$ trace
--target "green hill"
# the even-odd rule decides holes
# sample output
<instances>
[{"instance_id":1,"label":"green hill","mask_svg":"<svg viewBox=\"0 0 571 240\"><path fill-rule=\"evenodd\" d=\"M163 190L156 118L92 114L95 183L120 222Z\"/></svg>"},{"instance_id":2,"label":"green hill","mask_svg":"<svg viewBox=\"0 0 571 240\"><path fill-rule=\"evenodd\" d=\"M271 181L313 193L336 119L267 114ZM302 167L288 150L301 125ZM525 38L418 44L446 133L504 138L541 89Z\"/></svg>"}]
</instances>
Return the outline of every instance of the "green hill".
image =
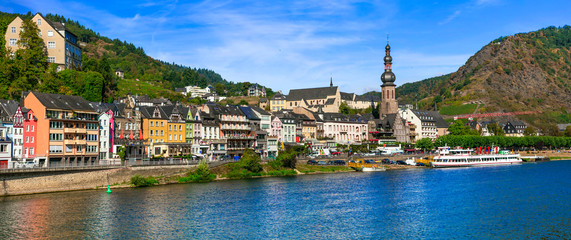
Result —
<instances>
[{"instance_id":1,"label":"green hill","mask_svg":"<svg viewBox=\"0 0 571 240\"><path fill-rule=\"evenodd\" d=\"M550 27L527 33L520 33L512 36L502 37L492 41L467 60L467 62L455 72L450 74L400 86L396 90L399 101L412 104L414 100L419 100L419 108L428 109L433 109L436 102L442 113L455 115L468 113L475 110L479 113L495 112L534 111L541 111L543 114L531 115L518 115L517 117L536 127L541 127L546 124L565 123L571 122L571 65L571 26Z\"/></svg>"},{"instance_id":2,"label":"green hill","mask_svg":"<svg viewBox=\"0 0 571 240\"><path fill-rule=\"evenodd\" d=\"M173 63L169 63L155 59L147 55L142 48L118 39L111 39L101 35L75 21L56 14L47 14L43 16L51 21L65 23L66 28L77 35L82 51L82 68L77 70L81 72L95 72L90 75L93 81L97 82L99 78L103 78L102 96L93 100L110 101L115 98L120 97L130 91L135 94L161 95L172 99L181 100L184 98L179 94L174 92L175 88L191 85L203 87L210 85L214 87L220 95L232 96L245 94L251 83L247 82L239 83L228 81L212 70L192 68ZM39 76L37 82L25 80L25 84L14 83L17 78L22 78L15 66L17 64L6 57L4 38L1 38L0 51L3 57L3 66L0 72L0 81L6 88L0 90L0 98L18 98L18 90L36 90L86 96L84 83L86 74L69 74L51 73L51 87L42 86L46 84L41 80L45 76ZM33 13L17 14L0 12L0 32L5 33L7 25L17 16L27 19L33 18ZM114 72L118 68L124 71L125 79L119 79L115 77ZM129 85L137 78L137 86ZM75 81L77 84L66 84L70 81ZM266 87L270 95L273 91ZM73 79L65 78L73 75ZM96 73L102 74L99 77Z\"/></svg>"}]
</instances>

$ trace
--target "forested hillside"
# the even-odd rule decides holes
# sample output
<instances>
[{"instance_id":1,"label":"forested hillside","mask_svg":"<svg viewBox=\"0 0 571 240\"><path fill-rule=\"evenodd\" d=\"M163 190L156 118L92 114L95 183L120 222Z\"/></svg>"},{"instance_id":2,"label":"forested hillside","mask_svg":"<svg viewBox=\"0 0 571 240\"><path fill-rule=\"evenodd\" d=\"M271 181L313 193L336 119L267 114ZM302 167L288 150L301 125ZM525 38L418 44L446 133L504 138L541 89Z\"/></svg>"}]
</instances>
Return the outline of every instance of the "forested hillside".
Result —
<instances>
[{"instance_id":1,"label":"forested hillside","mask_svg":"<svg viewBox=\"0 0 571 240\"><path fill-rule=\"evenodd\" d=\"M502 37L492 41L473 56L456 72L439 77L427 79L419 82L407 84L397 87L397 94L399 101L411 103L418 98L420 108L432 109L435 102L440 110L444 109L451 115L475 112L484 113L490 112L539 111L543 114L529 115L521 115L517 117L536 127L541 128L544 124L567 123L571 121L571 26L550 27L527 33L516 34L512 36Z\"/></svg>"},{"instance_id":2,"label":"forested hillside","mask_svg":"<svg viewBox=\"0 0 571 240\"><path fill-rule=\"evenodd\" d=\"M154 59L146 54L142 48L118 39L110 39L101 35L77 22L59 15L48 14L44 17L51 21L65 23L65 27L77 35L82 52L82 69L75 69L58 72L49 69L48 64L41 64L36 67L33 74L20 66L28 66L21 57L10 58L5 48L5 39L1 38L0 51L2 56L0 70L0 98L18 98L22 91L35 90L56 93L81 95L93 101L110 101L129 92L133 94L145 94L155 97L163 96L176 100L184 100L182 96L174 92L175 88L190 85L204 87L211 85L221 95L243 95L251 84L247 82L239 83L230 82L221 77L218 73L208 69L197 69ZM0 13L0 32L5 33L7 26L17 15L26 20L33 17L33 13L22 14ZM118 68L125 72L125 80L119 79L113 74ZM40 54L45 47L41 42L35 54ZM271 89L266 88L271 95ZM136 79L135 84L130 84ZM30 51L22 51L22 54ZM40 57L45 59L45 55Z\"/></svg>"}]
</instances>

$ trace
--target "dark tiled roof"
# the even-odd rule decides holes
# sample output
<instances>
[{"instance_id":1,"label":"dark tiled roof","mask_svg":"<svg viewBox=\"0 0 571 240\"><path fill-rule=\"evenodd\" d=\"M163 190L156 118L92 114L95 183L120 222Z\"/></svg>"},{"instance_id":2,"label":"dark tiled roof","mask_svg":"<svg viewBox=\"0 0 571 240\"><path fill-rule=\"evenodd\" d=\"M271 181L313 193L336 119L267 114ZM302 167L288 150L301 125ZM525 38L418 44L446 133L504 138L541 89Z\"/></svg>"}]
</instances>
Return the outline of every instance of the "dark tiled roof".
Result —
<instances>
[{"instance_id":1,"label":"dark tiled roof","mask_svg":"<svg viewBox=\"0 0 571 240\"><path fill-rule=\"evenodd\" d=\"M377 102L381 101L381 97L376 95L357 95L355 99L355 101L365 101L369 102L374 101L372 102Z\"/></svg>"},{"instance_id":2,"label":"dark tiled roof","mask_svg":"<svg viewBox=\"0 0 571 240\"><path fill-rule=\"evenodd\" d=\"M332 87L313 88L301 89L291 89L288 95L288 100L293 101L298 101L302 99L324 99L328 97L326 96L331 96L336 94L338 88L336 86Z\"/></svg>"},{"instance_id":3,"label":"dark tiled roof","mask_svg":"<svg viewBox=\"0 0 571 240\"><path fill-rule=\"evenodd\" d=\"M340 92L341 100L349 101L353 101L353 97L354 95L355 94L351 93Z\"/></svg>"},{"instance_id":4,"label":"dark tiled roof","mask_svg":"<svg viewBox=\"0 0 571 240\"><path fill-rule=\"evenodd\" d=\"M251 109L256 112L260 114L261 115L272 115L261 108L256 106L251 106Z\"/></svg>"},{"instance_id":5,"label":"dark tiled roof","mask_svg":"<svg viewBox=\"0 0 571 240\"><path fill-rule=\"evenodd\" d=\"M62 95L58 94L45 93L35 92L31 92L41 103L43 105L48 109L61 109L66 110L85 111L96 112L91 106L88 101L79 96Z\"/></svg>"},{"instance_id":6,"label":"dark tiled roof","mask_svg":"<svg viewBox=\"0 0 571 240\"><path fill-rule=\"evenodd\" d=\"M286 100L287 97L281 93L279 92L275 94L274 95L271 99L272 100Z\"/></svg>"},{"instance_id":7,"label":"dark tiled roof","mask_svg":"<svg viewBox=\"0 0 571 240\"><path fill-rule=\"evenodd\" d=\"M2 112L4 112L11 117L15 114L18 108L19 104L20 103L14 100L8 100L0 99L0 107L2 108Z\"/></svg>"},{"instance_id":8,"label":"dark tiled roof","mask_svg":"<svg viewBox=\"0 0 571 240\"><path fill-rule=\"evenodd\" d=\"M324 105L331 105L335 103L335 99L334 98L330 98L328 99L327 99Z\"/></svg>"}]
</instances>

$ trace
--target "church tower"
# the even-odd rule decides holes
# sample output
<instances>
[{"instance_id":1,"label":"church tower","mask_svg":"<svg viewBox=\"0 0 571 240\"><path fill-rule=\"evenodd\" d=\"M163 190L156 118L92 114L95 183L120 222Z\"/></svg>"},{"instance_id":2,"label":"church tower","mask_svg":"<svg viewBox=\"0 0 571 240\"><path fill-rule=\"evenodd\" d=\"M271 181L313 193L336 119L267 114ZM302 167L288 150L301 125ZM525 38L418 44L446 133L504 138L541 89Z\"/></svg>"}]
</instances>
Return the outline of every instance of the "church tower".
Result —
<instances>
[{"instance_id":1,"label":"church tower","mask_svg":"<svg viewBox=\"0 0 571 240\"><path fill-rule=\"evenodd\" d=\"M387 39L387 44L385 48L386 50L386 56L384 57L385 71L381 76L381 80L383 83L381 86L382 94L382 98L380 108L380 116L397 113L398 109L398 104L395 98L395 89L396 85L393 83L396 79L395 75L392 71L392 58L390 55L390 47Z\"/></svg>"}]
</instances>

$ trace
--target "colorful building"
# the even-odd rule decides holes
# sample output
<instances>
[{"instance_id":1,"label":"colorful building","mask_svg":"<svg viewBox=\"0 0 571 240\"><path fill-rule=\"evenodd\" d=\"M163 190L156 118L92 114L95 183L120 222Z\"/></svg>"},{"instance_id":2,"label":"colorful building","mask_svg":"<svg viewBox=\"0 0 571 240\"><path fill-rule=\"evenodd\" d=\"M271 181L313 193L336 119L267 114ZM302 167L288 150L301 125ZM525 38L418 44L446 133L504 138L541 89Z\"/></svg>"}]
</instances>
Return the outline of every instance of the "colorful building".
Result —
<instances>
[{"instance_id":1,"label":"colorful building","mask_svg":"<svg viewBox=\"0 0 571 240\"><path fill-rule=\"evenodd\" d=\"M33 111L37 121L37 148L35 152L36 156L40 158L40 166L44 161L48 167L55 166L93 165L98 164L98 150L99 140L98 113L91 107L90 103L81 97L46 93L33 92L29 92L24 100L24 106Z\"/></svg>"}]
</instances>

